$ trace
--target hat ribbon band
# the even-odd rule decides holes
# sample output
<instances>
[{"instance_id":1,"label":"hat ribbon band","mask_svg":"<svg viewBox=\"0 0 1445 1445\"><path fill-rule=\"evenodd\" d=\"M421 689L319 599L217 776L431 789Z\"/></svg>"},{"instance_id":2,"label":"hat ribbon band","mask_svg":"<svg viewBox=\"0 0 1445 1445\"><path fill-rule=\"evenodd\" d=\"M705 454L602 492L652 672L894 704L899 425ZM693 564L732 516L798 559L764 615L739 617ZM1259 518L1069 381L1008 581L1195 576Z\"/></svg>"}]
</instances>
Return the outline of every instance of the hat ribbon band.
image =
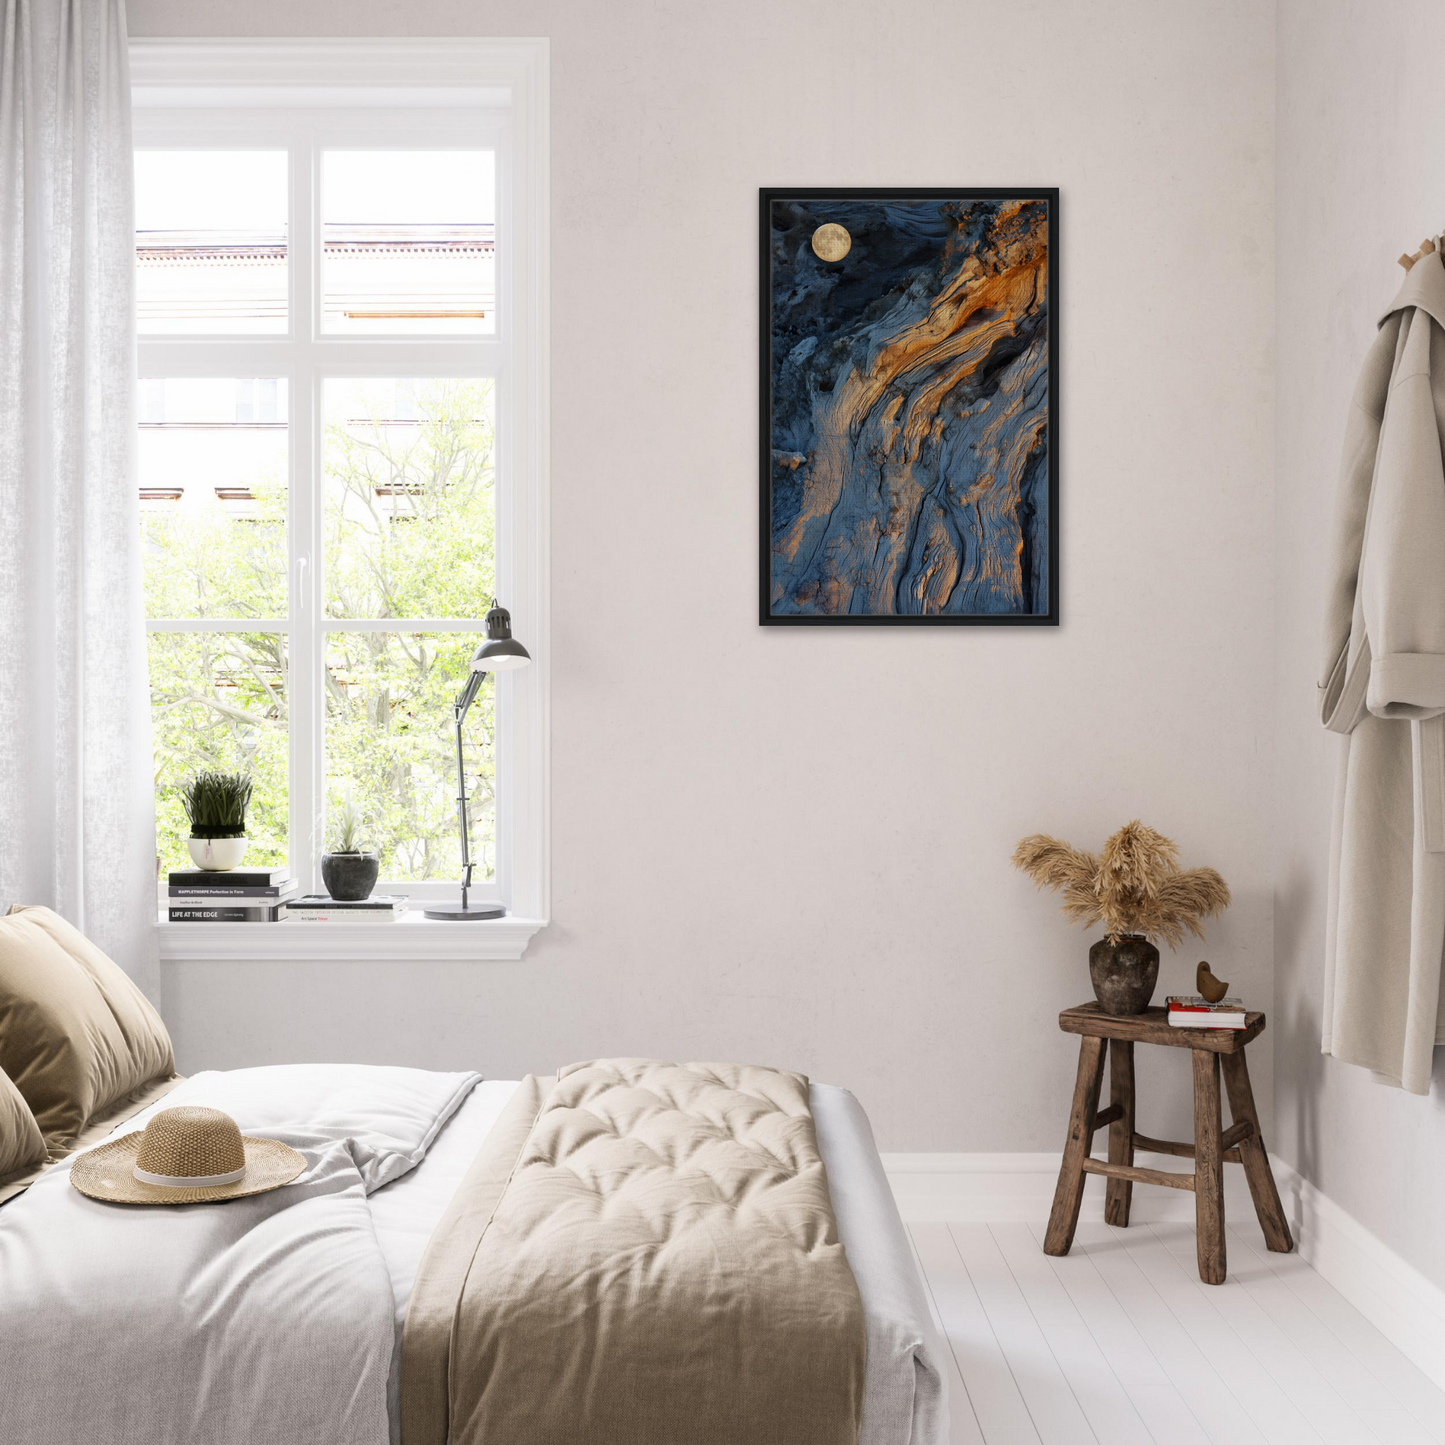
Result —
<instances>
[{"instance_id":1,"label":"hat ribbon band","mask_svg":"<svg viewBox=\"0 0 1445 1445\"><path fill-rule=\"evenodd\" d=\"M146 1184L178 1188L198 1188L224 1185L240 1181L246 1173L246 1166L220 1174L200 1176L175 1176L153 1173L135 1165L132 1172L137 1180Z\"/></svg>"}]
</instances>

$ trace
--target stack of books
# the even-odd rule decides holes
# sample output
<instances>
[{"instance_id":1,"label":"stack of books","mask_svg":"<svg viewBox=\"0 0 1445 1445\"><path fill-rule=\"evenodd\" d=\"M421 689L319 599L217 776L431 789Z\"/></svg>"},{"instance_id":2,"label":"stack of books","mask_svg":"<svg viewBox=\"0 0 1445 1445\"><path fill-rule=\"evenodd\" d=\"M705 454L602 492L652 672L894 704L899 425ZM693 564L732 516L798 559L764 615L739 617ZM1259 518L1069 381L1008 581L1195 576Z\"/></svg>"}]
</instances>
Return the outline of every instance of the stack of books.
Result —
<instances>
[{"instance_id":1,"label":"stack of books","mask_svg":"<svg viewBox=\"0 0 1445 1445\"><path fill-rule=\"evenodd\" d=\"M286 921L292 923L348 923L395 922L408 910L408 900L402 896L373 894L363 901L337 901L326 895L311 894L290 900L286 912Z\"/></svg>"},{"instance_id":2,"label":"stack of books","mask_svg":"<svg viewBox=\"0 0 1445 1445\"><path fill-rule=\"evenodd\" d=\"M1246 1025L1246 1013L1242 1000L1236 997L1227 997L1213 1004L1199 995L1167 997L1168 1021L1171 1026L1185 1028L1216 1028L1242 1030Z\"/></svg>"},{"instance_id":3,"label":"stack of books","mask_svg":"<svg viewBox=\"0 0 1445 1445\"><path fill-rule=\"evenodd\" d=\"M224 871L193 870L173 871L169 874L168 917L170 922L277 922L286 918L290 901L298 887L285 867L270 869L239 869Z\"/></svg>"}]
</instances>

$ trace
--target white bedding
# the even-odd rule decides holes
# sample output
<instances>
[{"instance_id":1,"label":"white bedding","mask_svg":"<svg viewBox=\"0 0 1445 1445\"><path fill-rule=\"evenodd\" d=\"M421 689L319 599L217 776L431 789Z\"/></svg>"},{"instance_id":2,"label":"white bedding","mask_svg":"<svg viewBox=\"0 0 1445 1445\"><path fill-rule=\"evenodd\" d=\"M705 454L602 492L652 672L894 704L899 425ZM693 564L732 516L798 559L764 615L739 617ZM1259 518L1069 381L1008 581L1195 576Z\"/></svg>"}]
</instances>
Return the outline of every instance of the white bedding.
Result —
<instances>
[{"instance_id":1,"label":"white bedding","mask_svg":"<svg viewBox=\"0 0 1445 1445\"><path fill-rule=\"evenodd\" d=\"M913 1255L879 1159L865 1113L851 1094L836 1087L812 1084L810 1099L838 1225L863 1300L868 1344L864 1409L858 1445L941 1445L947 1438L947 1406L940 1351ZM428 1239L491 1126L518 1085L496 1080L480 1083L440 1133L421 1165L393 1184L371 1195L368 1203L394 1290L396 1344L389 1387L393 1442L398 1438L395 1406L400 1337L410 1293Z\"/></svg>"},{"instance_id":2,"label":"white bedding","mask_svg":"<svg viewBox=\"0 0 1445 1445\"><path fill-rule=\"evenodd\" d=\"M158 1208L98 1202L69 1187L68 1162L50 1171L0 1212L0 1439L32 1445L67 1445L91 1440L120 1445L379 1445L388 1439L387 1378L393 1344L392 1293L365 1196L413 1167L478 1079L476 1075L354 1066L280 1066L195 1076L116 1132L142 1128L153 1110L189 1102L225 1109L244 1131L281 1139L306 1155L308 1169L293 1185L225 1203Z\"/></svg>"},{"instance_id":3,"label":"white bedding","mask_svg":"<svg viewBox=\"0 0 1445 1445\"><path fill-rule=\"evenodd\" d=\"M396 1432L395 1374L406 1305L429 1237L516 1083L414 1070L318 1064L199 1074L115 1132L139 1130L156 1108L200 1102L229 1112L245 1131L280 1138L306 1153L310 1167L294 1186L225 1204L154 1209L97 1203L70 1189L66 1165L56 1167L0 1213L0 1440L49 1445L92 1439L122 1445L380 1445ZM915 1263L862 1109L847 1091L814 1084L811 1101L837 1221L864 1307L868 1349L861 1445L942 1445L948 1431L941 1358Z\"/></svg>"}]
</instances>

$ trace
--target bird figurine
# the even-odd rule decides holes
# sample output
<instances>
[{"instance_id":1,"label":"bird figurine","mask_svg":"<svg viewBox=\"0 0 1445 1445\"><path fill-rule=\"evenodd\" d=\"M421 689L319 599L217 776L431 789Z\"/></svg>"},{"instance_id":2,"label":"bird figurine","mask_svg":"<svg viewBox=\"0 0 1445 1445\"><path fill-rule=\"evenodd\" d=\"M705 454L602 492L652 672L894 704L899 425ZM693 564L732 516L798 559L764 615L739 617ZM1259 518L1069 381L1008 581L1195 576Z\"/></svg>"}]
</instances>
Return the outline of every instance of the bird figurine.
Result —
<instances>
[{"instance_id":1,"label":"bird figurine","mask_svg":"<svg viewBox=\"0 0 1445 1445\"><path fill-rule=\"evenodd\" d=\"M1218 1003L1226 996L1229 986L1228 982L1218 980L1213 974L1207 961L1201 961L1197 966L1196 981L1197 992L1209 1003Z\"/></svg>"}]
</instances>

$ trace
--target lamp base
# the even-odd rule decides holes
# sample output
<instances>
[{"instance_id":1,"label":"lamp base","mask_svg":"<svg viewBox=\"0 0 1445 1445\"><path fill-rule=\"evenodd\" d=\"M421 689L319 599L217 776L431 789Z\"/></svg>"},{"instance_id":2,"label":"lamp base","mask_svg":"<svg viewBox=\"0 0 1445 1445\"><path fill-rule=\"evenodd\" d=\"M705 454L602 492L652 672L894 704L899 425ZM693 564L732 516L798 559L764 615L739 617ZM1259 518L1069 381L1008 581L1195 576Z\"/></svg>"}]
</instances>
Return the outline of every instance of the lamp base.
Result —
<instances>
[{"instance_id":1,"label":"lamp base","mask_svg":"<svg viewBox=\"0 0 1445 1445\"><path fill-rule=\"evenodd\" d=\"M432 919L457 921L495 919L505 916L506 908L499 904L472 904L450 903L427 908L423 910L425 918Z\"/></svg>"}]
</instances>

